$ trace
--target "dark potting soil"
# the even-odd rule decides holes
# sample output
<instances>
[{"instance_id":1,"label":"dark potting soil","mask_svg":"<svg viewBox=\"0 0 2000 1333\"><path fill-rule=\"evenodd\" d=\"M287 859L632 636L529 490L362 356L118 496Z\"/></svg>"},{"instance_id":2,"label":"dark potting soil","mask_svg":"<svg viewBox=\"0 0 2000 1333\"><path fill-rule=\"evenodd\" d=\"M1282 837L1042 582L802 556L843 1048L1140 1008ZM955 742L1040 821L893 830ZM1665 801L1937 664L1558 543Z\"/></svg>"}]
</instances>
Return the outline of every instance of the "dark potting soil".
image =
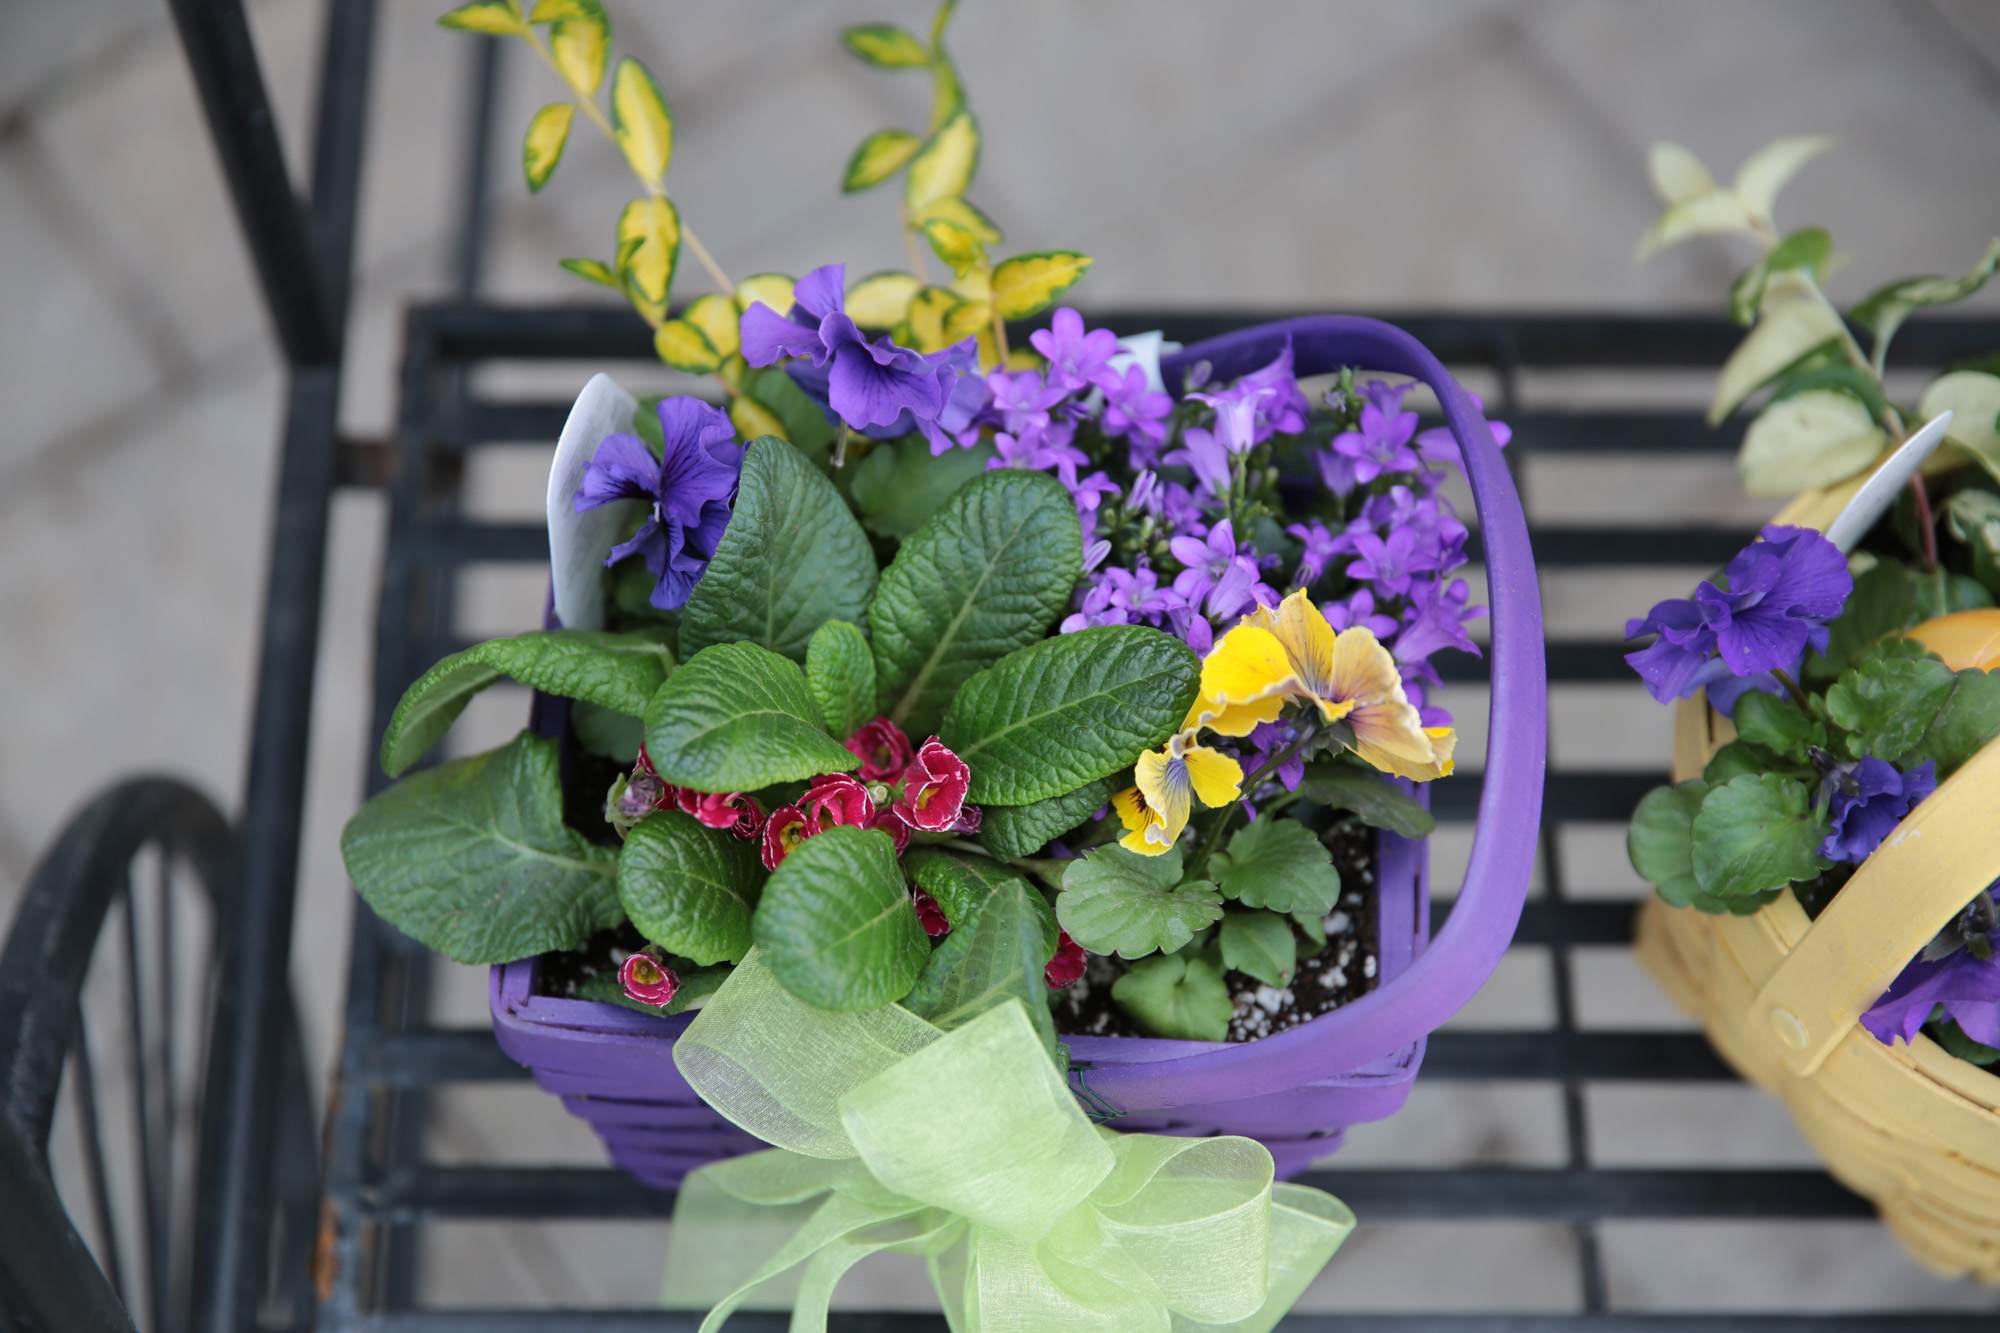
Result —
<instances>
[{"instance_id":1,"label":"dark potting soil","mask_svg":"<svg viewBox=\"0 0 2000 1333\"><path fill-rule=\"evenodd\" d=\"M536 972L534 994L551 998L575 999L587 983L598 977L615 978L627 957L647 946L647 941L628 920L615 928L594 933L579 950L545 953Z\"/></svg>"},{"instance_id":2,"label":"dark potting soil","mask_svg":"<svg viewBox=\"0 0 2000 1333\"><path fill-rule=\"evenodd\" d=\"M1234 1007L1226 1041L1233 1043L1251 1041L1291 1028L1345 1005L1374 988L1379 972L1375 837L1371 829L1351 823L1328 834L1327 842L1344 887L1337 908L1324 918L1327 945L1299 963L1289 986L1277 989L1243 972L1231 970L1224 975ZM1116 956L1092 955L1084 977L1056 998L1052 1011L1057 1030L1064 1035L1150 1036L1112 999L1112 987L1131 965Z\"/></svg>"}]
</instances>

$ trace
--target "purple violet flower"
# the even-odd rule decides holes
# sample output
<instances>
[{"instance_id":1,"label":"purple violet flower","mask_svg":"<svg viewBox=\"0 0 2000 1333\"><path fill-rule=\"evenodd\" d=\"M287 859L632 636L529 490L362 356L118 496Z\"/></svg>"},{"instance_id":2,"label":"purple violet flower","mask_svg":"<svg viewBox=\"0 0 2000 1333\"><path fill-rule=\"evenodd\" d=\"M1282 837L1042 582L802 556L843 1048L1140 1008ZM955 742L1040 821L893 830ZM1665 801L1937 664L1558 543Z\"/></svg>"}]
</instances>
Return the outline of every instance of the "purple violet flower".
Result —
<instances>
[{"instance_id":1,"label":"purple violet flower","mask_svg":"<svg viewBox=\"0 0 2000 1333\"><path fill-rule=\"evenodd\" d=\"M1852 765L1836 765L1824 778L1823 789L1830 794L1831 831L1819 851L1832 860L1857 864L1866 859L1913 808L1936 790L1935 763L1929 760L1909 772L1899 772L1893 765L1875 756L1867 756Z\"/></svg>"},{"instance_id":2,"label":"purple violet flower","mask_svg":"<svg viewBox=\"0 0 2000 1333\"><path fill-rule=\"evenodd\" d=\"M1107 364L1119 351L1116 335L1106 328L1085 332L1082 317L1073 308L1063 307L1054 312L1050 329L1036 331L1030 335L1030 344L1046 358L1048 383L1066 393L1079 391L1094 386L1108 390L1117 385L1120 378Z\"/></svg>"},{"instance_id":3,"label":"purple violet flower","mask_svg":"<svg viewBox=\"0 0 2000 1333\"><path fill-rule=\"evenodd\" d=\"M657 409L665 440L664 460L656 462L647 446L634 434L608 435L598 446L574 501L577 513L631 497L647 500L652 509L631 539L611 550L607 567L637 552L658 582L649 600L664 611L682 607L706 568L728 524L741 471L743 452L728 417L717 408L691 397L662 398Z\"/></svg>"},{"instance_id":4,"label":"purple violet flower","mask_svg":"<svg viewBox=\"0 0 2000 1333\"><path fill-rule=\"evenodd\" d=\"M1990 889L1981 893L1898 977L1877 1003L1861 1016L1861 1024L1886 1045L1893 1045L1897 1038L1911 1042L1937 1006L1972 1040L1988 1046L2000 1046L2000 954L1994 950L1992 936L1996 914Z\"/></svg>"},{"instance_id":5,"label":"purple violet flower","mask_svg":"<svg viewBox=\"0 0 2000 1333\"><path fill-rule=\"evenodd\" d=\"M939 418L956 405L959 376L977 369L976 345L970 338L940 353L924 354L895 345L887 335L870 342L844 312L844 264L834 264L813 270L795 284L793 309L784 317L758 301L743 314L740 329L742 355L750 366L768 366L787 356L809 357L811 369L798 365L791 373L804 390L851 427L875 435L875 428L888 428L900 435L922 430L938 454L955 444L939 425Z\"/></svg>"}]
</instances>

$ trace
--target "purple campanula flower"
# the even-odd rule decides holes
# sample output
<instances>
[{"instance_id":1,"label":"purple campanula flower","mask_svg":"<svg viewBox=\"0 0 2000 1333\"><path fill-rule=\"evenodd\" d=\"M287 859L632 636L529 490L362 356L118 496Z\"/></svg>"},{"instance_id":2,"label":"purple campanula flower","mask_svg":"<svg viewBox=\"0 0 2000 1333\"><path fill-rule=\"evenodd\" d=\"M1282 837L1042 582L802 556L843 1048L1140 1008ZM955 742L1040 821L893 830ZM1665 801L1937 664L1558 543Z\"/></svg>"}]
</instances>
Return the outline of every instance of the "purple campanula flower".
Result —
<instances>
[{"instance_id":1,"label":"purple campanula flower","mask_svg":"<svg viewBox=\"0 0 2000 1333\"><path fill-rule=\"evenodd\" d=\"M1055 472L1067 487L1076 485L1077 468L1088 463L1088 456L1071 444L1075 429L1074 422L1055 421L1046 430L1025 430L1018 434L996 432L993 442L999 455L986 464L988 470L1008 467Z\"/></svg>"},{"instance_id":2,"label":"purple campanula flower","mask_svg":"<svg viewBox=\"0 0 2000 1333\"><path fill-rule=\"evenodd\" d=\"M1426 490L1420 493L1408 486L1397 484L1385 493L1370 498L1363 508L1363 518L1377 531L1391 531L1406 528L1419 535L1423 562L1436 569L1459 564L1468 531L1447 498Z\"/></svg>"},{"instance_id":3,"label":"purple campanula flower","mask_svg":"<svg viewBox=\"0 0 2000 1333\"><path fill-rule=\"evenodd\" d=\"M743 314L740 329L742 355L750 366L768 366L787 356L807 357L811 365L794 367L791 374L803 389L850 427L875 435L884 427L899 435L922 430L938 454L953 446L938 422L958 401L958 378L977 369L976 345L970 338L940 353L926 354L897 346L887 335L868 341L844 311L844 265L836 264L813 270L795 284L793 309L784 317L758 301Z\"/></svg>"},{"instance_id":4,"label":"purple campanula flower","mask_svg":"<svg viewBox=\"0 0 2000 1333\"><path fill-rule=\"evenodd\" d=\"M1166 440L1166 422L1172 411L1173 402L1168 394L1150 387L1144 370L1136 365L1128 365L1118 375L1115 383L1106 387L1101 427L1105 435L1112 437L1126 436L1135 452L1148 444L1155 450Z\"/></svg>"},{"instance_id":5,"label":"purple campanula flower","mask_svg":"<svg viewBox=\"0 0 2000 1333\"><path fill-rule=\"evenodd\" d=\"M1912 809L1936 790L1935 763L1929 760L1909 772L1900 772L1884 759L1868 755L1852 765L1836 764L1825 776L1822 787L1830 797L1831 830L1819 851L1832 860L1858 864L1867 858Z\"/></svg>"},{"instance_id":6,"label":"purple campanula flower","mask_svg":"<svg viewBox=\"0 0 2000 1333\"><path fill-rule=\"evenodd\" d=\"M1240 382L1236 386L1217 394L1192 393L1187 396L1212 406L1215 413L1214 438L1228 455L1244 454L1272 433L1269 425L1261 419L1260 402L1276 393L1272 387L1250 387Z\"/></svg>"},{"instance_id":7,"label":"purple campanula flower","mask_svg":"<svg viewBox=\"0 0 2000 1333\"><path fill-rule=\"evenodd\" d=\"M1168 628L1199 656L1205 657L1212 649L1214 641L1213 627L1194 604L1184 604L1170 613Z\"/></svg>"},{"instance_id":8,"label":"purple campanula flower","mask_svg":"<svg viewBox=\"0 0 2000 1333\"><path fill-rule=\"evenodd\" d=\"M1190 427L1183 432L1183 447L1166 455L1164 462L1188 466L1195 475L1202 493L1214 499L1228 494L1232 483L1230 455L1224 444L1209 430L1199 427Z\"/></svg>"},{"instance_id":9,"label":"purple campanula flower","mask_svg":"<svg viewBox=\"0 0 2000 1333\"><path fill-rule=\"evenodd\" d=\"M1104 494L1118 494L1120 488L1101 470L1086 477L1070 482L1065 482L1075 502L1080 520L1088 530L1094 526L1096 512Z\"/></svg>"},{"instance_id":10,"label":"purple campanula flower","mask_svg":"<svg viewBox=\"0 0 2000 1333\"><path fill-rule=\"evenodd\" d=\"M1435 464L1463 468L1463 462L1460 449L1448 426L1439 426L1424 430L1416 435L1414 441L1418 453L1426 464ZM1511 428L1504 422L1489 420L1487 424L1497 446L1503 449L1510 443L1512 435ZM1476 409L1484 413L1483 403L1479 395L1467 391Z\"/></svg>"},{"instance_id":11,"label":"purple campanula flower","mask_svg":"<svg viewBox=\"0 0 2000 1333\"><path fill-rule=\"evenodd\" d=\"M1252 750L1245 758L1243 766L1247 773L1254 773L1300 739L1290 727L1277 723L1259 722L1246 737ZM1275 776L1288 791L1296 791L1303 778L1305 762L1303 752L1291 756L1275 770Z\"/></svg>"},{"instance_id":12,"label":"purple campanula flower","mask_svg":"<svg viewBox=\"0 0 2000 1333\"><path fill-rule=\"evenodd\" d=\"M1380 640L1385 641L1397 632L1399 622L1392 616L1376 612L1377 603L1372 591L1364 587L1359 589L1346 599L1322 604L1321 609L1331 627L1338 633L1357 626L1366 628Z\"/></svg>"},{"instance_id":13,"label":"purple campanula flower","mask_svg":"<svg viewBox=\"0 0 2000 1333\"><path fill-rule=\"evenodd\" d=\"M1294 359L1292 342L1288 334L1283 349L1271 363L1243 377L1238 386L1253 391L1268 389L1273 392L1260 400L1259 413L1268 434L1272 431L1294 435L1304 430L1309 404L1299 387L1294 372Z\"/></svg>"},{"instance_id":14,"label":"purple campanula flower","mask_svg":"<svg viewBox=\"0 0 2000 1333\"><path fill-rule=\"evenodd\" d=\"M656 462L647 446L634 434L614 434L602 440L589 464L574 503L578 512L632 497L647 500L652 509L632 538L610 551L607 566L639 553L657 581L650 602L668 611L683 606L706 568L729 522L744 456L728 417L715 407L690 397L662 398L657 408L665 443L663 460Z\"/></svg>"},{"instance_id":15,"label":"purple campanula flower","mask_svg":"<svg viewBox=\"0 0 2000 1333\"><path fill-rule=\"evenodd\" d=\"M1437 568L1440 563L1434 543L1427 543L1422 535L1408 527L1392 529L1386 539L1372 532L1362 532L1353 536L1353 548L1360 558L1348 564L1346 572L1350 578L1367 580L1383 591L1400 595L1407 593L1415 576Z\"/></svg>"},{"instance_id":16,"label":"purple campanula flower","mask_svg":"<svg viewBox=\"0 0 2000 1333\"><path fill-rule=\"evenodd\" d=\"M1286 529L1287 533L1300 541L1304 549L1299 559L1294 584L1300 587L1309 587L1320 580L1323 575L1327 561L1342 550L1340 537L1330 532L1322 522L1314 520L1308 523L1291 525Z\"/></svg>"},{"instance_id":17,"label":"purple campanula flower","mask_svg":"<svg viewBox=\"0 0 2000 1333\"><path fill-rule=\"evenodd\" d=\"M1040 374L1032 370L1012 374L997 369L984 377L991 394L992 411L997 414L999 428L1017 436L1028 430L1046 430L1051 424L1050 409L1067 397L1065 391L1044 381Z\"/></svg>"},{"instance_id":18,"label":"purple campanula flower","mask_svg":"<svg viewBox=\"0 0 2000 1333\"><path fill-rule=\"evenodd\" d=\"M1330 449L1314 453L1314 460L1323 483L1329 491L1337 496L1344 498L1354 490L1357 484L1355 460Z\"/></svg>"},{"instance_id":19,"label":"purple campanula flower","mask_svg":"<svg viewBox=\"0 0 2000 1333\"><path fill-rule=\"evenodd\" d=\"M1112 542L1101 539L1093 542L1085 548L1082 564L1082 573L1087 576L1091 574L1104 564L1112 549Z\"/></svg>"},{"instance_id":20,"label":"purple campanula flower","mask_svg":"<svg viewBox=\"0 0 2000 1333\"><path fill-rule=\"evenodd\" d=\"M1384 410L1383 403L1372 396L1361 410L1358 430L1342 432L1331 441L1334 451L1353 460L1355 478L1364 484L1387 472L1408 472L1418 469L1420 459L1410 445L1419 418L1415 412ZM1368 386L1371 390L1380 385L1379 381Z\"/></svg>"},{"instance_id":21,"label":"purple campanula flower","mask_svg":"<svg viewBox=\"0 0 2000 1333\"><path fill-rule=\"evenodd\" d=\"M1408 664L1424 661L1440 649L1451 648L1477 655L1480 651L1465 630L1465 621L1484 614L1485 608L1468 608L1470 589L1462 578L1443 587L1442 580L1420 580L1410 590L1411 607L1407 615L1407 622L1398 633L1391 652L1399 663Z\"/></svg>"},{"instance_id":22,"label":"purple campanula flower","mask_svg":"<svg viewBox=\"0 0 2000 1333\"><path fill-rule=\"evenodd\" d=\"M1107 365L1119 351L1116 335L1109 330L1101 329L1085 332L1082 316L1072 308L1062 307L1053 314L1050 329L1036 331L1030 335L1030 344L1048 360L1047 381L1067 393L1080 391L1094 386L1109 389L1122 378Z\"/></svg>"}]
</instances>

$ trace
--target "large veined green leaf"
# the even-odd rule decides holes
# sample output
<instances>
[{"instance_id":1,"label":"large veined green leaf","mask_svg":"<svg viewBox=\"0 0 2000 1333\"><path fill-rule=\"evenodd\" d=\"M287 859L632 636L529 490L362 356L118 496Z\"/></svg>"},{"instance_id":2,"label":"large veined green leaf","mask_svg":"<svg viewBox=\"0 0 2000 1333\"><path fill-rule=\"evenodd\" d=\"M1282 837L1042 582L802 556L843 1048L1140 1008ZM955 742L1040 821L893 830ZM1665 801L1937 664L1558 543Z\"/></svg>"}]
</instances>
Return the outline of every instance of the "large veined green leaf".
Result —
<instances>
[{"instance_id":1,"label":"large veined green leaf","mask_svg":"<svg viewBox=\"0 0 2000 1333\"><path fill-rule=\"evenodd\" d=\"M684 658L714 644L746 640L802 663L813 632L828 620L861 621L876 587L877 570L870 542L831 483L790 445L772 436L752 441L746 451L739 494L729 525L683 613L680 646Z\"/></svg>"},{"instance_id":2,"label":"large veined green leaf","mask_svg":"<svg viewBox=\"0 0 2000 1333\"><path fill-rule=\"evenodd\" d=\"M379 761L390 776L400 775L443 737L474 695L506 676L550 694L584 701L630 716L639 716L674 665L672 653L655 638L644 633L557 630L533 632L479 644L443 659L410 686L397 706L384 735Z\"/></svg>"},{"instance_id":3,"label":"large veined green leaf","mask_svg":"<svg viewBox=\"0 0 2000 1333\"><path fill-rule=\"evenodd\" d=\"M1102 626L1064 635L1018 650L961 687L940 730L941 738L971 767L970 798L981 803L1019 805L1059 795L1131 765L1141 751L1166 741L1184 720L1198 690L1200 661L1188 647L1164 632L1140 626Z\"/></svg>"},{"instance_id":4,"label":"large veined green leaf","mask_svg":"<svg viewBox=\"0 0 2000 1333\"><path fill-rule=\"evenodd\" d=\"M1053 1051L1057 1041L1046 998L1045 968L1047 960L1040 920L1034 909L1040 896L1018 879L997 885L966 922L957 926L932 954L911 992L901 1000L902 1006L948 1031L1011 999L1020 998L1045 1045Z\"/></svg>"},{"instance_id":5,"label":"large veined green leaf","mask_svg":"<svg viewBox=\"0 0 2000 1333\"><path fill-rule=\"evenodd\" d=\"M667 782L708 792L754 791L771 785L854 768L860 761L821 729L801 669L789 659L751 643L726 643L705 649L682 666L654 696L646 711L647 752L658 774Z\"/></svg>"},{"instance_id":6,"label":"large veined green leaf","mask_svg":"<svg viewBox=\"0 0 2000 1333\"><path fill-rule=\"evenodd\" d=\"M887 833L839 825L809 838L792 850L768 880L753 919L754 936L779 982L800 999L821 1008L845 1012L876 1008L907 995L929 958L929 943L918 920Z\"/></svg>"},{"instance_id":7,"label":"large veined green leaf","mask_svg":"<svg viewBox=\"0 0 2000 1333\"><path fill-rule=\"evenodd\" d=\"M834 738L850 738L873 717L876 692L875 671L871 649L863 633L850 622L831 620L820 626L809 642L806 664L807 685L823 725Z\"/></svg>"},{"instance_id":8,"label":"large veined green leaf","mask_svg":"<svg viewBox=\"0 0 2000 1333\"><path fill-rule=\"evenodd\" d=\"M1058 945L1059 929L1053 910L1039 892L1033 890L1019 873L990 859L976 856L962 856L936 848L915 847L906 854L903 865L913 880L937 901L948 922L956 929L970 923L982 905L1000 887L1018 884L1029 891L1028 907L1041 926L1044 938L1043 964L1053 957Z\"/></svg>"},{"instance_id":9,"label":"large veined green leaf","mask_svg":"<svg viewBox=\"0 0 2000 1333\"><path fill-rule=\"evenodd\" d=\"M614 879L615 852L592 844L563 823L556 743L523 732L507 745L491 752L449 762L407 778L374 797L347 823L342 836L342 853L349 876L369 906L403 933L461 963L483 966L581 946L592 933L616 925L621 915Z\"/></svg>"},{"instance_id":10,"label":"large veined green leaf","mask_svg":"<svg viewBox=\"0 0 2000 1333\"><path fill-rule=\"evenodd\" d=\"M993 806L984 809L980 841L998 857L1030 856L1040 851L1049 841L1077 827L1109 802L1112 791L1110 782L1100 779L1058 796L1020 806Z\"/></svg>"},{"instance_id":11,"label":"large veined green leaf","mask_svg":"<svg viewBox=\"0 0 2000 1333\"><path fill-rule=\"evenodd\" d=\"M634 926L651 942L702 965L740 961L752 945L751 916L765 877L755 842L739 839L728 831L709 828L679 810L651 814L631 829L619 857L616 880L618 897Z\"/></svg>"},{"instance_id":12,"label":"large veined green leaf","mask_svg":"<svg viewBox=\"0 0 2000 1333\"><path fill-rule=\"evenodd\" d=\"M882 578L869 609L869 627L876 656L879 709L916 738L932 732L962 683L1010 653L1043 638L1063 610L1081 570L1081 530L1071 498L1058 480L1044 473L1004 469L984 473L961 487L905 542Z\"/></svg>"}]
</instances>

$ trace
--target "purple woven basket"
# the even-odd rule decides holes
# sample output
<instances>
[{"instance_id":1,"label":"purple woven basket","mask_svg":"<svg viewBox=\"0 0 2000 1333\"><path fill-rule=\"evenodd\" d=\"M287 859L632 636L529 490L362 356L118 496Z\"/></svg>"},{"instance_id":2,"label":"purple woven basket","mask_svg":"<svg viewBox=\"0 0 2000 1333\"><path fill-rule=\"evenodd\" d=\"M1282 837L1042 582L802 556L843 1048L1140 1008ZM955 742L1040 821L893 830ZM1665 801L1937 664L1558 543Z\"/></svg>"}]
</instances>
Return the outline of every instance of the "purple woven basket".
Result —
<instances>
[{"instance_id":1,"label":"purple woven basket","mask_svg":"<svg viewBox=\"0 0 2000 1333\"><path fill-rule=\"evenodd\" d=\"M1320 316L1271 323L1196 344L1162 361L1169 385L1200 360L1224 381L1268 364L1291 339L1298 375L1313 375L1349 365L1411 376L1433 388L1462 451L1482 534L1492 616L1491 689L1485 780L1466 877L1451 914L1435 939L1428 939L1428 848L1385 832L1378 836L1378 986L1344 1008L1253 1043L1227 1044L1111 1037L1071 1037L1072 1083L1094 1109L1114 1108L1118 1129L1198 1135L1228 1133L1255 1137L1271 1148L1280 1177L1293 1176L1338 1147L1346 1126L1384 1118L1401 1106L1419 1069L1427 1036L1477 993L1508 946L1523 904L1539 831L1546 735L1546 695L1539 596L1523 511L1497 447L1471 398L1420 343L1400 329L1368 318ZM671 1189L697 1165L765 1146L705 1106L675 1069L670 1047L693 1016L656 1017L606 1004L534 995L536 959L493 967L489 1002L500 1047L597 1130L614 1162L645 1184Z\"/></svg>"}]
</instances>

